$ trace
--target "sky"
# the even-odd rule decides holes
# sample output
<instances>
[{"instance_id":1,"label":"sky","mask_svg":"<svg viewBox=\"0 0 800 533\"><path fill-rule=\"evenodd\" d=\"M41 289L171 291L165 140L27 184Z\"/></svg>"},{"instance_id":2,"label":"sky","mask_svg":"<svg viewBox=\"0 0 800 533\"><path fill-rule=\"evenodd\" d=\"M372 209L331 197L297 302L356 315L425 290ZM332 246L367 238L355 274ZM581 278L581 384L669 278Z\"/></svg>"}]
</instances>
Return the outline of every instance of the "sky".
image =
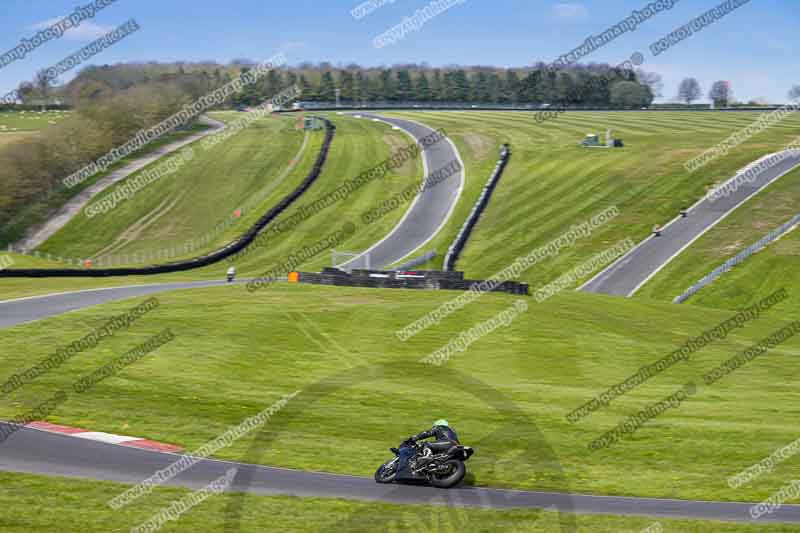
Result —
<instances>
[{"instance_id":1,"label":"sky","mask_svg":"<svg viewBox=\"0 0 800 533\"><path fill-rule=\"evenodd\" d=\"M0 95L16 88L21 81L32 79L37 70L53 66L106 32L133 18L141 28L90 59L84 64L109 64L132 61L190 61L213 60L224 63L239 57L262 61L282 50L290 64L323 61L344 65L353 62L368 66L426 62L433 67L453 64L516 67L551 61L583 44L589 35L597 35L646 7L651 0L442 0L455 4L390 45L376 49L374 39L430 4L434 0L370 0L375 4L385 4L357 20L351 12L364 0L117 0L59 38L46 41L24 57L0 69ZM638 51L644 56L643 69L661 74L664 80L663 101L674 101L680 81L689 76L699 79L705 96L714 80L729 80L737 100L765 99L771 103L787 103L790 86L800 83L800 56L796 53L800 38L800 11L797 0L753 0L655 57L649 46L718 4L723 0L659 0L674 4L581 59L581 63L604 62L617 65ZM0 55L49 25L94 0L4 0L0 28ZM79 68L58 78L67 82Z\"/></svg>"}]
</instances>

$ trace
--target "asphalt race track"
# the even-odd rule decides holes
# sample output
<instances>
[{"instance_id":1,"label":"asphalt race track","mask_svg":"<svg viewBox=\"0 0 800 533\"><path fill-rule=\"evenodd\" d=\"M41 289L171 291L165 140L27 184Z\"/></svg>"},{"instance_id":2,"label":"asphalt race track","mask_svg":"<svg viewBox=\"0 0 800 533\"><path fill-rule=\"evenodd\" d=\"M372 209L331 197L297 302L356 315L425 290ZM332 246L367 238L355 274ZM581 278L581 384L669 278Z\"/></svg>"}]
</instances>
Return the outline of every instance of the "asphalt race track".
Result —
<instances>
[{"instance_id":1,"label":"asphalt race track","mask_svg":"<svg viewBox=\"0 0 800 533\"><path fill-rule=\"evenodd\" d=\"M750 522L749 510L752 504L580 495L466 487L444 490L421 486L379 485L371 478L300 471L211 460L202 460L166 484L199 490L225 474L229 468L239 467L237 477L230 490L265 495L289 495L339 498L405 504L439 503L490 508L555 508L567 512L627 515L643 515L668 518L697 518L731 521ZM11 435L0 447L0 470L57 476L86 478L135 484L180 459L180 455L127 447L26 428ZM784 505L773 513L761 517L758 522L800 522L800 505ZM249 479L245 486L242 478ZM108 494L110 499L118 494Z\"/></svg>"},{"instance_id":2,"label":"asphalt race track","mask_svg":"<svg viewBox=\"0 0 800 533\"><path fill-rule=\"evenodd\" d=\"M257 494L325 497L407 504L439 503L490 508L556 508L565 512L589 513L754 522L749 515L752 504L586 495L464 487L444 491L427 487L376 484L372 478L301 471L212 460L203 460L169 482L173 486L200 489L221 476L233 465L239 467L239 476L230 490ZM0 470L57 476L95 479L135 484L178 460L180 455L121 446L23 427L0 444ZM800 162L798 156L786 160L729 196L713 203L705 199L692 208L687 218L678 218L665 228L661 237L647 239L628 255L587 284L583 290L628 296L691 242L764 187ZM143 296L165 291L226 285L225 280L170 283L90 290L18 299L0 302L0 328L7 327L108 302ZM464 173L430 190L436 194L420 196L407 215L389 236L370 250L372 268L389 264L407 255L430 239L449 215L450 206L457 200ZM457 156L446 143L440 143L426 152L427 168L443 166ZM800 505L785 505L760 518L760 522L800 522ZM432 130L411 122L391 120L419 137Z\"/></svg>"},{"instance_id":3,"label":"asphalt race track","mask_svg":"<svg viewBox=\"0 0 800 533\"><path fill-rule=\"evenodd\" d=\"M8 327L100 304L179 289L200 288L226 285L227 281L197 281L154 284L122 287L95 289L23 298L12 300L0 301L0 328ZM248 280L239 280L235 283L240 283Z\"/></svg>"},{"instance_id":4,"label":"asphalt race track","mask_svg":"<svg viewBox=\"0 0 800 533\"><path fill-rule=\"evenodd\" d=\"M723 196L713 201L705 198L690 209L687 218L678 217L664 227L660 237L651 236L605 270L581 287L582 291L622 296L631 296L681 252L697 239L761 190L800 164L800 153L795 152L776 165L760 173L751 183L745 182L734 192L728 196Z\"/></svg>"},{"instance_id":5,"label":"asphalt race track","mask_svg":"<svg viewBox=\"0 0 800 533\"><path fill-rule=\"evenodd\" d=\"M357 257L339 266L349 269L367 268L367 254L369 258L369 268L382 269L415 252L437 234L449 217L460 195L464 182L463 163L457 150L448 138L424 149L424 170L425 177L456 160L460 161L462 170L450 176L434 186L426 189L415 198L412 204L395 228L383 239ZM418 140L434 132L431 128L412 121L378 116L364 113L360 115L367 119L378 119L404 130Z\"/></svg>"},{"instance_id":6,"label":"asphalt race track","mask_svg":"<svg viewBox=\"0 0 800 533\"><path fill-rule=\"evenodd\" d=\"M446 491L417 486L379 485L371 478L300 471L251 465L240 465L239 475L250 479L245 486L235 481L231 490L266 495L286 495L327 497L409 504L439 503L496 508L555 508L567 512L705 519L748 522L751 504L585 495L463 487ZM121 446L23 427L4 442L0 442L0 470L66 477L76 477L136 484L179 459L179 455ZM106 302L147 295L165 291L225 285L225 281L203 281L102 289L20 299L0 303L0 328ZM213 460L203 460L171 481L169 485L200 489L224 474L234 463ZM771 514L761 517L759 521L800 522L800 505L785 505Z\"/></svg>"}]
</instances>

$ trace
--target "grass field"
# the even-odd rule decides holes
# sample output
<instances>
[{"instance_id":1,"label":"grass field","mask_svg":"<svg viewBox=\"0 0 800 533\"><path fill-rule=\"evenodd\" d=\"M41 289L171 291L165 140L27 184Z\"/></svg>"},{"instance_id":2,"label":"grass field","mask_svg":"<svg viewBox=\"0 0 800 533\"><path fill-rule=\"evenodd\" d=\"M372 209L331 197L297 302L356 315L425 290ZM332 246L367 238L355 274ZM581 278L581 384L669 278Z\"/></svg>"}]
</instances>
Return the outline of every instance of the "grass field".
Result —
<instances>
[{"instance_id":1,"label":"grass field","mask_svg":"<svg viewBox=\"0 0 800 533\"><path fill-rule=\"evenodd\" d=\"M800 283L798 276L800 272L800 233L795 230L749 259L744 263L727 273L693 297L691 301L693 305L723 308L744 307L783 285L796 293ZM780 308L786 315L795 317L800 316L800 306L795 299Z\"/></svg>"},{"instance_id":2,"label":"grass field","mask_svg":"<svg viewBox=\"0 0 800 533\"><path fill-rule=\"evenodd\" d=\"M303 143L303 133L294 131L295 116L262 120L210 151L196 150L195 158L172 175L153 184L108 213L90 219L82 213L40 248L43 253L88 257L100 251L127 256L127 262L134 263L135 254L179 245L206 234L214 234L207 245L177 257L193 257L222 246L240 235L305 177L316 158L322 138L322 131L313 133L299 161L287 175L284 171ZM242 275L258 275L272 262L277 262L311 242L313 236L320 238L348 221L359 223L361 213L399 191L421 175L421 161L415 160L358 190L349 197L303 221L295 230L271 239L269 246L255 245L236 263ZM291 216L297 210L339 187L346 178L352 178L388 157L394 149L410 142L408 137L381 124L337 116L338 131L322 174L317 183L278 220ZM403 214L402 209L371 225L360 227L342 246L361 249L382 238ZM214 228L247 202L241 218L223 232L213 233ZM228 266L217 266L187 273L183 277L216 277ZM328 251L305 264L311 269L331 264ZM121 235L131 237L127 244L119 244ZM274 188L277 176L283 180Z\"/></svg>"},{"instance_id":3,"label":"grass field","mask_svg":"<svg viewBox=\"0 0 800 533\"><path fill-rule=\"evenodd\" d=\"M18 132L8 133L0 131L0 147L7 144L20 140L35 134L35 132Z\"/></svg>"},{"instance_id":4,"label":"grass field","mask_svg":"<svg viewBox=\"0 0 800 533\"><path fill-rule=\"evenodd\" d=\"M281 183L278 179L303 144L304 134L295 130L290 119L263 119L231 139L207 150L199 143L193 143L194 158L180 166L176 172L163 177L139 191L131 199L121 202L109 212L90 217L84 211L40 247L41 252L74 257L128 256L125 263L135 263L133 255L146 251L166 249L213 232L218 223L229 218L250 197L263 190L278 186L282 192L289 184L296 185L298 174L309 167L321 140L316 136L310 142L304 164L295 166ZM153 169L166 162L163 158L100 194L92 203L100 201L148 169ZM236 223L240 233L244 231L245 221L255 214L243 209L242 216ZM200 255L215 243L210 242L195 251L195 255ZM168 157L180 161L182 156L178 154ZM160 262L154 254L150 262ZM230 113L227 118L235 118L236 113Z\"/></svg>"},{"instance_id":5,"label":"grass field","mask_svg":"<svg viewBox=\"0 0 800 533\"><path fill-rule=\"evenodd\" d=\"M510 142L515 152L502 180L457 266L473 278L489 276L511 263L516 257L546 243L609 206L618 206L622 215L544 265L538 265L521 276L534 290L623 238L644 239L655 223L663 223L704 194L707 187L732 175L735 170L769 152L778 149L800 133L800 120L791 118L752 139L727 156L690 176L683 167L684 161L753 121L758 113L569 113L539 125L530 113L423 113L392 113L446 129L465 161L467 180L465 191L449 223L424 249L436 249L441 256L424 267L439 268L444 253L473 204L496 161L500 144ZM670 300L695 280L782 221L793 208L800 172L783 178L712 231L645 287L641 295ZM237 262L243 275L258 274L330 232L338 220L358 221L360 213L400 190L422 171L418 160L413 167L357 191L352 197L310 218ZM408 138L379 124L330 113L339 130L322 177L284 218L380 160ZM110 222L101 226L81 216L47 243L41 250L58 255L96 252L114 242L134 224L165 201L159 194L165 186L168 199L182 193L188 181L210 173L203 169L180 181L169 176L164 184L154 183L149 197L143 193L104 216ZM215 227L253 187L252 183L217 201L207 188L193 187L166 216L143 230L116 252L152 249L166 243L182 243ZM404 206L373 225L361 228L338 248L356 251L365 249L388 233L409 206ZM626 143L624 150L583 150L576 144L587 131L601 132L609 125ZM233 239L284 192L278 189L256 209L246 210L242 220L218 235L208 250ZM217 266L181 275L181 279L219 276L225 268ZM287 188L301 178L303 167L313 160L308 149L297 170L283 182ZM328 251L300 265L310 271L329 264ZM217 168L206 154L192 162L193 167ZM230 141L243 144L252 131ZM273 135L281 122L271 118Z\"/></svg>"},{"instance_id":6,"label":"grass field","mask_svg":"<svg viewBox=\"0 0 800 533\"><path fill-rule=\"evenodd\" d=\"M64 189L45 200L35 202L15 215L13 219L5 226L0 228L0 245L15 242L22 237L27 229L45 221L70 199L114 171L140 157L149 154L165 145L185 138L209 127L203 124L194 123L185 130L172 132L154 140L140 150L129 155L110 165L107 169L92 176L85 181L69 189Z\"/></svg>"},{"instance_id":7,"label":"grass field","mask_svg":"<svg viewBox=\"0 0 800 533\"><path fill-rule=\"evenodd\" d=\"M70 116L71 111L0 111L0 132L5 133L38 131L47 127L53 125Z\"/></svg>"},{"instance_id":8,"label":"grass field","mask_svg":"<svg viewBox=\"0 0 800 533\"><path fill-rule=\"evenodd\" d=\"M626 236L640 242L657 222L663 224L704 195L708 186L728 179L738 169L768 153L776 151L800 135L800 119L792 117L762 133L697 172L688 174L682 164L755 120L760 113L612 112L573 112L537 125L533 113L452 112L390 113L445 129L459 148L467 169L467 184L463 198L450 222L428 248L438 250L441 256L430 264L437 268L496 162L500 143L511 142L514 154L486 211L479 222L456 268L475 278L490 276L510 264L516 257L546 243L609 206L617 205L622 215L546 264L534 267L520 276L533 287L543 285ZM610 126L615 137L625 139L624 149L588 150L577 146L587 132L603 133ZM759 216L777 203L764 201L762 209L752 209L756 203L743 205L738 214L741 224L751 228L742 240L759 235L767 226ZM781 213L773 212L768 223L775 222L796 203L799 172L779 182ZM713 269L717 259L690 254L694 273Z\"/></svg>"},{"instance_id":9,"label":"grass field","mask_svg":"<svg viewBox=\"0 0 800 533\"><path fill-rule=\"evenodd\" d=\"M773 311L722 341L712 344L578 423L568 424L564 415L607 388L680 347L689 338L731 317L731 312L582 294L566 294L535 306L508 326L478 341L441 368L415 362L440 347L458 333L510 307L513 297L487 296L402 344L393 333L454 294L283 285L250 294L242 287L173 292L159 296L162 305L123 332L0 400L0 418L16 416L165 328L172 329L177 339L83 394L75 394L50 418L53 422L181 444L191 450L295 390L302 393L269 422L265 450L246 455L250 436L219 453L221 458L369 476L386 457L386 449L443 415L452 421L464 440L480 451L470 463L475 484L591 493L759 502L798 473L791 461L738 490L729 489L726 479L796 439L796 435L800 342L792 339L713 386L702 386L701 375L786 323L782 314ZM134 305L130 302L104 305L1 331L6 354L0 372L4 380ZM699 393L609 449L591 452L586 444L653 401L661 400L692 379L699 382Z\"/></svg>"},{"instance_id":10,"label":"grass field","mask_svg":"<svg viewBox=\"0 0 800 533\"><path fill-rule=\"evenodd\" d=\"M533 533L564 531L561 527L568 519L550 511L530 510L502 511L363 503L329 499L255 496L247 496L244 500L238 531L245 533L268 530L306 533L324 531L355 532L378 530L376 524L380 524L383 531L425 530L438 532L461 531L479 533L506 531ZM117 512L106 506L109 496L123 491L127 487L115 483L51 478L28 475L0 473L0 481L4 489L0 493L0 503L5 511L0 519L0 528L7 533L37 532L92 533L130 530L189 494L188 490L159 488L151 496ZM224 495L210 498L164 527L163 531L222 531L227 523L226 507L234 496ZM658 519L664 531L678 533L697 533L711 531L726 533L753 533L757 532L786 533L797 530L791 525L750 525L716 522ZM655 523L654 519L642 517L619 517L596 515L576 515L574 519L575 533L638 533Z\"/></svg>"},{"instance_id":11,"label":"grass field","mask_svg":"<svg viewBox=\"0 0 800 533\"><path fill-rule=\"evenodd\" d=\"M0 147L6 144L14 142L36 134L36 132L49 126L56 124L70 115L70 111L53 111L43 112L33 111L19 112L5 111L0 113Z\"/></svg>"},{"instance_id":12,"label":"grass field","mask_svg":"<svg viewBox=\"0 0 800 533\"><path fill-rule=\"evenodd\" d=\"M783 178L699 240L631 300L566 291L542 304L526 299L530 309L510 325L480 339L440 368L417 363L461 332L508 309L516 298L491 294L403 343L393 333L458 293L360 289L278 284L250 294L242 286L163 293L160 307L94 348L0 400L0 419L17 416L169 326L177 339L84 393L73 393L49 421L175 443L194 449L293 391L301 393L271 420L260 438L266 445L249 453L254 434L219 452L223 459L369 476L387 457L386 449L444 415L479 452L470 460L471 484L598 494L732 501L762 501L799 474L793 459L735 491L726 479L797 439L800 340L791 339L712 386L702 385L703 374L788 323L800 310L796 293L798 232L788 235L681 306L669 304L673 296L795 213L799 172ZM459 149L467 169L467 187L450 223L426 248L445 252L495 163L500 143L511 142L515 154L458 267L472 277L488 276L608 206L617 205L623 214L592 235L521 275L535 289L624 237L644 238L656 222L663 223L704 194L706 187L799 135L800 120L788 119L700 172L686 175L682 162L754 120L754 113L570 113L539 126L524 113L397 113L434 127L444 127ZM171 212L174 233L159 236L156 223L128 244L128 251L202 231L249 198L296 153L302 138L288 136L280 119L270 119L230 140L226 150L194 159L197 166L180 187L158 190L171 198L190 190ZM235 261L241 276L258 274L351 220L357 229L338 249L362 250L386 235L408 206L369 226L360 225L360 214L402 189L422 173L417 160L318 213ZM0 474L0 504L13 510L1 525L11 531L46 530L58 511L63 529L90 531L111 519L105 503L110 484ZM0 363L0 381L24 370L142 299L95 307L0 331L5 356ZM339 129L321 179L282 217L287 217L383 159L409 138L381 124L330 114ZM564 415L731 316L733 312L781 286L787 286L790 298L726 339L717 341L573 425ZM341 522L374 525L374 513L402 520L410 508L291 498L248 498L246 527L290 524L292 516L310 531ZM108 230L76 220L42 249L57 254L108 246L122 230L164 200L140 195L109 213ZM72 289L223 276L227 262L196 271L164 276L93 280L0 280L0 299ZM698 393L608 449L591 452L586 444L650 404L663 399L690 380L698 383ZM321 135L315 133L295 171L215 242L230 241L302 178L316 155ZM552 531L553 514L530 512L487 513L469 510L469 531L495 531L514 520L523 520L521 531ZM642 531L652 519L587 516L577 518L582 531ZM666 531L789 531L793 528L661 520ZM166 490L112 519L123 528L133 526L182 493ZM589 131L603 132L608 124L627 145L620 151L584 151L574 145ZM221 523L222 498L204 504L172 528L194 530ZM302 263L304 271L329 265L329 250ZM211 187L222 168L233 169L223 195ZM17 266L58 265L43 259L14 256ZM279 135L283 144L262 142Z\"/></svg>"}]
</instances>

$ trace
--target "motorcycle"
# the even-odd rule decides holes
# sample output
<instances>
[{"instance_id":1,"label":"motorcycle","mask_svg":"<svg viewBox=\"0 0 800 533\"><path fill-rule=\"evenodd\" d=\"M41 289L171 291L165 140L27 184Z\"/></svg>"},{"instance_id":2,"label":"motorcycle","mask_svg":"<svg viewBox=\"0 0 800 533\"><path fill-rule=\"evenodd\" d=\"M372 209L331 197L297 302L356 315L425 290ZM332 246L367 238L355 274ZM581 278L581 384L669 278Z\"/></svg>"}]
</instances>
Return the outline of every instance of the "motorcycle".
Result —
<instances>
[{"instance_id":1,"label":"motorcycle","mask_svg":"<svg viewBox=\"0 0 800 533\"><path fill-rule=\"evenodd\" d=\"M407 441L400 445L414 447L414 453L408 462L407 467L412 480L424 481L437 488L451 488L462 481L466 473L464 462L470 458L474 452L472 448L458 444L442 443L419 443ZM375 474L376 483L386 484L394 482L397 477L397 467L399 460L399 449L394 447L389 450L397 456L379 467Z\"/></svg>"}]
</instances>

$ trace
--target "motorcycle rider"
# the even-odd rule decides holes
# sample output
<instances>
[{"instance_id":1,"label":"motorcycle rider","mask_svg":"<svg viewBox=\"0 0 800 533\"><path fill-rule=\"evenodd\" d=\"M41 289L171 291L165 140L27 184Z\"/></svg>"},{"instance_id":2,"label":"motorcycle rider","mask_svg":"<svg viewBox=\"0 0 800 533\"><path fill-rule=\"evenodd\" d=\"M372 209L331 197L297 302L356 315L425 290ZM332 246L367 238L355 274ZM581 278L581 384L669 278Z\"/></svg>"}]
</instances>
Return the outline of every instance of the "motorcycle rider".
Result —
<instances>
[{"instance_id":1,"label":"motorcycle rider","mask_svg":"<svg viewBox=\"0 0 800 533\"><path fill-rule=\"evenodd\" d=\"M439 419L434 422L431 428L407 439L401 446L398 451L398 462L396 475L396 479L414 479L408 470L408 462L414 455L415 449L409 444L435 436L436 441L424 443L424 446L429 448L434 452L440 452L445 451L454 445L460 444L457 434L446 419Z\"/></svg>"},{"instance_id":2,"label":"motorcycle rider","mask_svg":"<svg viewBox=\"0 0 800 533\"><path fill-rule=\"evenodd\" d=\"M232 282L234 280L236 273L235 267L231 266L227 271L227 278L228 282Z\"/></svg>"}]
</instances>

